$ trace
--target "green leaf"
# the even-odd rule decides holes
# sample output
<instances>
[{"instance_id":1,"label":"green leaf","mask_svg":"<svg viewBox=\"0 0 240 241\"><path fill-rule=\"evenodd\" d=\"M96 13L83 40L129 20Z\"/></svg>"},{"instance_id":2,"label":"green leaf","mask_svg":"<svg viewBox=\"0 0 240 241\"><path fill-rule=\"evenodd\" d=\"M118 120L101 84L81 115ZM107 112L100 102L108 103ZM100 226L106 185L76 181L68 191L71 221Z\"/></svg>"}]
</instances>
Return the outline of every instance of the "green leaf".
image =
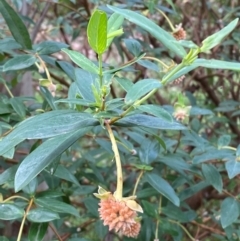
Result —
<instances>
[{"instance_id":1,"label":"green leaf","mask_svg":"<svg viewBox=\"0 0 240 241\"><path fill-rule=\"evenodd\" d=\"M32 49L32 46L29 34L26 27L19 16L18 15L13 9L5 0L1 0L0 3L0 11L8 26L15 40L25 49Z\"/></svg>"},{"instance_id":2,"label":"green leaf","mask_svg":"<svg viewBox=\"0 0 240 241\"><path fill-rule=\"evenodd\" d=\"M42 197L44 198L36 198L34 202L39 206L50 210L54 212L63 213L65 213L73 215L77 217L80 217L78 210L74 207L61 201L56 200L54 199L46 198Z\"/></svg>"},{"instance_id":3,"label":"green leaf","mask_svg":"<svg viewBox=\"0 0 240 241\"><path fill-rule=\"evenodd\" d=\"M218 142L218 147L219 149L225 146L228 146L229 145L231 140L231 136L229 135L223 135L219 137Z\"/></svg>"},{"instance_id":4,"label":"green leaf","mask_svg":"<svg viewBox=\"0 0 240 241\"><path fill-rule=\"evenodd\" d=\"M140 43L137 40L133 39L124 39L124 42L129 52L133 54L133 55L137 57L138 56L140 55L142 51L142 47Z\"/></svg>"},{"instance_id":5,"label":"green leaf","mask_svg":"<svg viewBox=\"0 0 240 241\"><path fill-rule=\"evenodd\" d=\"M32 196L33 195L36 193L36 190L38 186L38 180L36 177L30 181L28 185L27 185L23 188L23 192L28 194Z\"/></svg>"},{"instance_id":6,"label":"green leaf","mask_svg":"<svg viewBox=\"0 0 240 241\"><path fill-rule=\"evenodd\" d=\"M35 56L25 54L27 55L19 55L15 56L7 61L3 66L3 72L23 69L27 68L33 65L36 61L37 60Z\"/></svg>"},{"instance_id":7,"label":"green leaf","mask_svg":"<svg viewBox=\"0 0 240 241\"><path fill-rule=\"evenodd\" d=\"M45 87L40 85L40 89L41 93L48 104L51 108L53 110L57 110L57 106L55 104L54 99L51 93L48 89L48 88Z\"/></svg>"},{"instance_id":8,"label":"green leaf","mask_svg":"<svg viewBox=\"0 0 240 241\"><path fill-rule=\"evenodd\" d=\"M185 126L175 121L171 122L164 120L164 119L146 115L140 114L137 114L129 116L123 118L115 123L116 125L127 126L140 126L157 129L170 130L184 130L188 128Z\"/></svg>"},{"instance_id":9,"label":"green leaf","mask_svg":"<svg viewBox=\"0 0 240 241\"><path fill-rule=\"evenodd\" d=\"M95 102L95 98L92 89L92 85L97 86L98 92L100 92L99 90L98 81L98 77L96 74L90 73L86 71L79 68L75 68L75 81L82 98L90 102Z\"/></svg>"},{"instance_id":10,"label":"green leaf","mask_svg":"<svg viewBox=\"0 0 240 241\"><path fill-rule=\"evenodd\" d=\"M40 55L48 55L61 51L62 48L67 48L68 46L67 44L55 41L44 41L36 45L34 45L34 50Z\"/></svg>"},{"instance_id":11,"label":"green leaf","mask_svg":"<svg viewBox=\"0 0 240 241\"><path fill-rule=\"evenodd\" d=\"M224 150L226 149L220 150L213 148L211 148L206 152L200 155L195 155L192 160L193 164L198 164L207 161L217 159L227 159L225 158L233 157L234 153L233 151L229 150Z\"/></svg>"},{"instance_id":12,"label":"green leaf","mask_svg":"<svg viewBox=\"0 0 240 241\"><path fill-rule=\"evenodd\" d=\"M160 27L152 21L146 17L134 11L119 8L107 5L109 9L121 15L131 22L141 27L148 32L158 40L168 49L175 53L178 56L183 57L186 55L186 51L184 49L180 44L175 42L173 45L172 41L175 41L175 38L169 33Z\"/></svg>"},{"instance_id":13,"label":"green leaf","mask_svg":"<svg viewBox=\"0 0 240 241\"><path fill-rule=\"evenodd\" d=\"M240 162L236 160L235 159L234 157L232 160L226 162L225 165L226 171L227 169L228 176L230 179L234 178L236 176L240 173Z\"/></svg>"},{"instance_id":14,"label":"green leaf","mask_svg":"<svg viewBox=\"0 0 240 241\"><path fill-rule=\"evenodd\" d=\"M9 241L9 239L8 239L4 236L0 236L0 241Z\"/></svg>"},{"instance_id":15,"label":"green leaf","mask_svg":"<svg viewBox=\"0 0 240 241\"><path fill-rule=\"evenodd\" d=\"M47 222L58 219L60 218L58 214L47 209L41 208L37 208L29 211L27 215L27 219L32 222L38 223L42 223Z\"/></svg>"},{"instance_id":16,"label":"green leaf","mask_svg":"<svg viewBox=\"0 0 240 241\"><path fill-rule=\"evenodd\" d=\"M223 184L221 176L217 169L212 165L210 164L203 164L202 167L202 171L205 178L220 194L222 192Z\"/></svg>"},{"instance_id":17,"label":"green leaf","mask_svg":"<svg viewBox=\"0 0 240 241\"><path fill-rule=\"evenodd\" d=\"M88 22L87 32L88 40L89 44L94 51L98 54L100 55L106 50L107 46L107 17L106 13L100 10L96 10L91 17L89 23Z\"/></svg>"},{"instance_id":18,"label":"green leaf","mask_svg":"<svg viewBox=\"0 0 240 241\"><path fill-rule=\"evenodd\" d=\"M234 222L237 221L239 214L239 210L238 203L235 199L231 197L228 197L222 202L221 207L221 224L223 228L225 228L230 225Z\"/></svg>"},{"instance_id":19,"label":"green leaf","mask_svg":"<svg viewBox=\"0 0 240 241\"><path fill-rule=\"evenodd\" d=\"M145 200L141 200L143 201L141 202L143 206L144 213L145 213L150 216L154 218L158 218L156 217L160 214L158 214L158 210L157 207L153 207L155 206L151 203Z\"/></svg>"},{"instance_id":20,"label":"green leaf","mask_svg":"<svg viewBox=\"0 0 240 241\"><path fill-rule=\"evenodd\" d=\"M29 241L42 241L47 231L48 225L48 223L32 223L30 229L28 233L28 237Z\"/></svg>"},{"instance_id":21,"label":"green leaf","mask_svg":"<svg viewBox=\"0 0 240 241\"><path fill-rule=\"evenodd\" d=\"M142 143L139 153L139 157L142 163L150 164L151 163L157 158L160 151L160 146L158 142L154 141L152 141L146 138Z\"/></svg>"},{"instance_id":22,"label":"green leaf","mask_svg":"<svg viewBox=\"0 0 240 241\"><path fill-rule=\"evenodd\" d=\"M168 182L167 182L162 178L158 175L154 173L147 173L146 175L148 183L156 190L168 199L175 205L178 206L180 205L180 201L174 190L170 185Z\"/></svg>"},{"instance_id":23,"label":"green leaf","mask_svg":"<svg viewBox=\"0 0 240 241\"><path fill-rule=\"evenodd\" d=\"M178 220L178 222L185 223L187 223L195 219L197 215L193 210L185 211L184 211L179 207L175 207L177 206L172 205L172 203L168 203L167 206L161 208L162 212L162 213L168 217L169 218L174 220Z\"/></svg>"},{"instance_id":24,"label":"green leaf","mask_svg":"<svg viewBox=\"0 0 240 241\"><path fill-rule=\"evenodd\" d=\"M160 69L158 65L148 60L139 60L137 63L142 66L143 66L149 70L152 70L156 72L160 72Z\"/></svg>"},{"instance_id":25,"label":"green leaf","mask_svg":"<svg viewBox=\"0 0 240 241\"><path fill-rule=\"evenodd\" d=\"M206 59L198 58L200 59L197 59L190 65L184 67L179 71L173 75L172 74L174 71L176 67L174 68L163 77L162 81L163 81L168 78L168 82L172 81L188 73L198 67L203 67L213 69L226 69L230 70L239 71L240 67L240 64L237 62L232 62L224 61L213 59L208 60Z\"/></svg>"},{"instance_id":26,"label":"green leaf","mask_svg":"<svg viewBox=\"0 0 240 241\"><path fill-rule=\"evenodd\" d=\"M5 203L0 203L0 219L3 220L12 220L16 219L21 218L24 216L24 210L20 208L13 204Z\"/></svg>"},{"instance_id":27,"label":"green leaf","mask_svg":"<svg viewBox=\"0 0 240 241\"><path fill-rule=\"evenodd\" d=\"M166 120L166 121L173 122L172 114L171 116L165 109L160 106L149 104L147 105L143 105L137 106L137 110L138 109L144 112L151 114L155 116Z\"/></svg>"},{"instance_id":28,"label":"green leaf","mask_svg":"<svg viewBox=\"0 0 240 241\"><path fill-rule=\"evenodd\" d=\"M80 186L79 181L77 179L68 169L61 165L58 165L58 166L53 175L64 180L66 180L71 182L78 186ZM88 128L89 130L90 132L90 128Z\"/></svg>"},{"instance_id":29,"label":"green leaf","mask_svg":"<svg viewBox=\"0 0 240 241\"><path fill-rule=\"evenodd\" d=\"M124 19L124 17L116 13L113 13L108 20L107 27L107 35L108 35L117 30L122 26ZM114 38L113 36L112 38L108 38L107 41L107 47L109 47L112 42Z\"/></svg>"},{"instance_id":30,"label":"green leaf","mask_svg":"<svg viewBox=\"0 0 240 241\"><path fill-rule=\"evenodd\" d=\"M20 49L22 48L20 44L15 41L12 37L7 37L5 38L0 40L0 51L3 52L8 51L14 49Z\"/></svg>"},{"instance_id":31,"label":"green leaf","mask_svg":"<svg viewBox=\"0 0 240 241\"><path fill-rule=\"evenodd\" d=\"M15 165L11 167L6 170L2 173L0 175L0 185L2 185L8 182L10 182L14 180L15 174L17 170L18 166L16 165Z\"/></svg>"},{"instance_id":32,"label":"green leaf","mask_svg":"<svg viewBox=\"0 0 240 241\"><path fill-rule=\"evenodd\" d=\"M27 156L21 163L16 173L15 178L15 190L16 192L20 190L25 186L45 168L57 157L61 154L80 138L82 136L92 128L88 127L73 132L55 137L50 139L46 141L36 149Z\"/></svg>"},{"instance_id":33,"label":"green leaf","mask_svg":"<svg viewBox=\"0 0 240 241\"><path fill-rule=\"evenodd\" d=\"M139 81L131 87L128 91L126 96L125 97L125 103L127 104L131 104L142 97L143 96L149 92L154 89L159 88L162 86L159 80L153 79L144 79Z\"/></svg>"},{"instance_id":34,"label":"green leaf","mask_svg":"<svg viewBox=\"0 0 240 241\"><path fill-rule=\"evenodd\" d=\"M125 78L119 77L116 76L115 79L125 91L128 91L134 84L130 80Z\"/></svg>"},{"instance_id":35,"label":"green leaf","mask_svg":"<svg viewBox=\"0 0 240 241\"><path fill-rule=\"evenodd\" d=\"M136 57L133 59L129 61L125 64L119 67L114 68L109 70L107 70L103 72L105 76L107 74L115 73L124 69L132 65L138 61L146 55L144 52L143 54L137 57Z\"/></svg>"},{"instance_id":36,"label":"green leaf","mask_svg":"<svg viewBox=\"0 0 240 241\"><path fill-rule=\"evenodd\" d=\"M90 114L86 113L80 113L75 111L69 110L57 110L37 115L27 119L23 121L14 128L11 133L10 133L5 137L1 140L0 151L0 155L2 155L24 140L27 139L40 139L47 138L75 131L80 128L83 128L87 126L93 126L97 124L97 121Z\"/></svg>"},{"instance_id":37,"label":"green leaf","mask_svg":"<svg viewBox=\"0 0 240 241\"><path fill-rule=\"evenodd\" d=\"M237 18L234 20L225 27L216 33L210 36L209 36L204 40L202 42L201 52L206 52L214 47L220 43L224 37L225 37L236 27L238 22L238 18Z\"/></svg>"},{"instance_id":38,"label":"green leaf","mask_svg":"<svg viewBox=\"0 0 240 241\"><path fill-rule=\"evenodd\" d=\"M98 74L98 68L92 61L87 58L82 54L78 52L70 50L64 48L64 49L61 50L66 53L70 58L73 62L83 69L92 73Z\"/></svg>"},{"instance_id":39,"label":"green leaf","mask_svg":"<svg viewBox=\"0 0 240 241\"><path fill-rule=\"evenodd\" d=\"M25 106L22 102L18 97L14 97L9 100L11 101L9 101L13 108L19 116L23 119L24 119L26 115L26 111Z\"/></svg>"}]
</instances>

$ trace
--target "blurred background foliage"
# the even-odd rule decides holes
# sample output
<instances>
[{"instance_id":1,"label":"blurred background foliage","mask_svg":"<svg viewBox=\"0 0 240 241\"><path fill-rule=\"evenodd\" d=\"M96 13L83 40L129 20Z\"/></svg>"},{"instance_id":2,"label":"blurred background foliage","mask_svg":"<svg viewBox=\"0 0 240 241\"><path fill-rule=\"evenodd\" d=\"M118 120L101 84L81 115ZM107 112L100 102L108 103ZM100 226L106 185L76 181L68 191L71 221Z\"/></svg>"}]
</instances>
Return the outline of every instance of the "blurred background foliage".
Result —
<instances>
[{"instance_id":1,"label":"blurred background foliage","mask_svg":"<svg viewBox=\"0 0 240 241\"><path fill-rule=\"evenodd\" d=\"M181 201L181 207L176 207L165 198L160 198L161 208L159 208L159 193L142 177L137 192L138 199L144 210L141 234L137 240L153 241L157 229L159 240L239 240L239 202L235 205L232 199L239 201L239 167L231 170L232 174L225 167L224 160L231 160L235 154L230 150L218 150L223 146L237 147L240 141L240 88L239 73L227 70L198 68L185 75L185 80L179 83L174 82L160 89L148 100L148 104L154 104L162 106L171 113L180 93L185 95L184 104L192 106L189 119L189 125L194 132L149 131L145 129L119 128L115 133L119 143L124 172L124 195L131 195L133 186L142 169L134 164L145 164L151 166L174 187ZM8 3L17 11L27 27L35 47L41 49L41 43L45 41L55 41L60 43L49 48L43 58L47 65L54 84L60 84L55 97L38 84L40 78L46 77L34 65L22 70L2 72L0 76L0 131L3 137L11 127L27 117L37 114L40 110L49 111L54 108L54 100L63 99L75 92L70 86L73 80L73 66L67 56L59 49L68 46L96 62L96 55L88 45L86 27L94 9L99 8L110 14L106 4L118 6L140 12L171 33L171 29L165 17L154 9L156 7L165 13L175 26L181 23L187 34L187 40L191 40L199 46L206 37L218 31L240 15L240 0L204 0L198 1L180 0L151 1L137 0L133 1L41 0L9 0ZM108 160L114 158L109 140L102 128L96 127L92 133L86 135L53 163L38 177L37 195L49 195L75 207L80 212L80 217L61 214L61 219L52 222L44 240L67 240L76 241L121 240L128 241L133 239L118 236L103 226L98 215L98 200L92 195L100 184L112 192L115 188L115 163ZM169 65L180 62L180 59L167 50L161 43L142 29L134 24L124 20L124 34L114 40L108 51L103 56L104 62L114 66L120 66L130 61L142 52L160 59ZM0 191L5 198L13 195L13 180L16 169L6 178L4 171L13 168L42 142L33 140L23 142L17 148L14 156L0 157ZM220 45L215 46L208 54L200 53L201 58L239 62L240 56L239 48L240 40L239 23L237 27ZM130 79L135 83L144 78L161 78L165 70L153 62L139 62L121 72L121 78ZM0 17L0 64L2 65L16 54L22 53L9 38L11 34L3 18ZM15 241L21 223L17 221L0 221L0 235ZM124 98L125 93L122 81L115 81L111 87L111 98ZM226 227L222 228L220 216L224 214L223 202L227 203L229 215L238 214ZM208 160L221 176L216 175L214 181L207 175L208 165L202 164ZM24 240L29 240L30 223L24 227ZM16 99L8 103L8 87ZM58 106L66 106L63 102ZM51 169L56 171L51 175ZM189 237L189 232L194 239Z\"/></svg>"}]
</instances>

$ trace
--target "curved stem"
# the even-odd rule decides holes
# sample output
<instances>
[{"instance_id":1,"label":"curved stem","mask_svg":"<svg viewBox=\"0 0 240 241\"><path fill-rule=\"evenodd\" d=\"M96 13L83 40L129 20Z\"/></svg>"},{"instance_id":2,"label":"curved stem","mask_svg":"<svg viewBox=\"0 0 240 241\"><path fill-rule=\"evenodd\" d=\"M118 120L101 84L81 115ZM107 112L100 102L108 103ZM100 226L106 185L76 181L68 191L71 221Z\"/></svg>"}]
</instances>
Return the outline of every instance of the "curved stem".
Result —
<instances>
[{"instance_id":1,"label":"curved stem","mask_svg":"<svg viewBox=\"0 0 240 241\"><path fill-rule=\"evenodd\" d=\"M185 227L178 222L173 220L169 220L169 222L177 224L180 228L181 227L186 234L190 239L190 240L195 241L196 241L194 237L191 236L191 235Z\"/></svg>"},{"instance_id":2,"label":"curved stem","mask_svg":"<svg viewBox=\"0 0 240 241\"><path fill-rule=\"evenodd\" d=\"M175 32L175 29L173 25L170 20L164 12L157 8L155 9L160 12L165 18L167 21L169 25L173 32L174 30Z\"/></svg>"},{"instance_id":3,"label":"curved stem","mask_svg":"<svg viewBox=\"0 0 240 241\"><path fill-rule=\"evenodd\" d=\"M110 121L105 121L105 123L112 145L112 149L114 153L116 163L117 171L117 188L114 196L117 200L121 200L122 198L123 186L123 182L122 167L119 153L116 141L110 125L109 122Z\"/></svg>"},{"instance_id":4,"label":"curved stem","mask_svg":"<svg viewBox=\"0 0 240 241\"><path fill-rule=\"evenodd\" d=\"M14 98L14 96L7 85L6 81L2 78L0 77L1 80L4 86L8 93L11 98Z\"/></svg>"},{"instance_id":5,"label":"curved stem","mask_svg":"<svg viewBox=\"0 0 240 241\"><path fill-rule=\"evenodd\" d=\"M21 239L22 234L25 221L28 213L31 208L31 207L33 203L33 199L34 201L33 197L30 201L25 213L24 212L24 216L22 220L18 235L17 241L20 241Z\"/></svg>"},{"instance_id":6,"label":"curved stem","mask_svg":"<svg viewBox=\"0 0 240 241\"><path fill-rule=\"evenodd\" d=\"M148 56L146 56L141 59L148 59L153 60L160 63L163 67L164 65L164 68L168 69L170 67L165 64L165 63L158 59L154 57Z\"/></svg>"},{"instance_id":7,"label":"curved stem","mask_svg":"<svg viewBox=\"0 0 240 241\"><path fill-rule=\"evenodd\" d=\"M142 176L144 172L142 169L136 181L135 186L133 192L133 194L131 195L135 196L138 185Z\"/></svg>"},{"instance_id":8,"label":"curved stem","mask_svg":"<svg viewBox=\"0 0 240 241\"><path fill-rule=\"evenodd\" d=\"M3 203L5 203L9 201L9 200L16 199L17 198L22 199L28 202L30 201L28 199L21 196L15 195L13 196L12 196L4 200Z\"/></svg>"}]
</instances>

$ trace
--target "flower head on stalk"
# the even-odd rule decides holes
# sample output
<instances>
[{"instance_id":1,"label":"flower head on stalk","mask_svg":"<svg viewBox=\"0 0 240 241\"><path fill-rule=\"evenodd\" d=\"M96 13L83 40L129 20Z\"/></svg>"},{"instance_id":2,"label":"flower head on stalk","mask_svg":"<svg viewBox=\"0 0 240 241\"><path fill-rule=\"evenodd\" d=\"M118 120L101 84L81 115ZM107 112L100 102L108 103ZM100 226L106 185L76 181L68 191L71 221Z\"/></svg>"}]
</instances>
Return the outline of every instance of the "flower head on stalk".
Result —
<instances>
[{"instance_id":1,"label":"flower head on stalk","mask_svg":"<svg viewBox=\"0 0 240 241\"><path fill-rule=\"evenodd\" d=\"M99 207L98 212L99 210L100 217L103 221L103 224L109 226L109 230L114 230L128 237L136 238L140 232L141 226L140 222L141 218L137 216L137 212L143 212L141 206L133 199L136 199L136 196L132 196L119 199L112 193L105 190L99 186L98 193L94 193L95 196L100 199Z\"/></svg>"}]
</instances>

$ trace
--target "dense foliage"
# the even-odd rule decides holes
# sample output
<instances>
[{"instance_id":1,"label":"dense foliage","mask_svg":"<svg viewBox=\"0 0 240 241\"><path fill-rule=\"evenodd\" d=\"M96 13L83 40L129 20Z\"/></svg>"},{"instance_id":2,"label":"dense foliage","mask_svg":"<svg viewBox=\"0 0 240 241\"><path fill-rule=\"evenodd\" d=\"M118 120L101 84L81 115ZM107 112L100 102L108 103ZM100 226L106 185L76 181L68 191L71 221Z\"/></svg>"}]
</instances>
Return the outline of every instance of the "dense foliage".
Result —
<instances>
[{"instance_id":1,"label":"dense foliage","mask_svg":"<svg viewBox=\"0 0 240 241\"><path fill-rule=\"evenodd\" d=\"M239 49L240 39L239 32L235 30L239 25L236 1L132 1L68 1L0 0L1 21L0 38L0 210L0 240L27 240L31 241L52 240L89 241L142 240L146 241L169 240L239 240L239 194L238 182L240 170L240 118Z\"/></svg>"}]
</instances>

